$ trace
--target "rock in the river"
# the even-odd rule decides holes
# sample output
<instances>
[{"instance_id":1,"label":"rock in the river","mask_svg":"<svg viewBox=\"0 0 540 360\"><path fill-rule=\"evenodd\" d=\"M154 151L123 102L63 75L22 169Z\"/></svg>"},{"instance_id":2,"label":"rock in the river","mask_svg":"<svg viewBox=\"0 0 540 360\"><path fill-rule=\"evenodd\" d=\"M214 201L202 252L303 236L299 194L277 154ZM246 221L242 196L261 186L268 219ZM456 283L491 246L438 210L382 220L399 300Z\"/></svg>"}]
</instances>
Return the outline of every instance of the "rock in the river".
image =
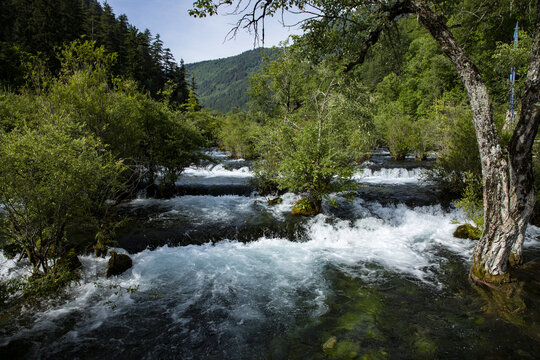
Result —
<instances>
[{"instance_id":1,"label":"rock in the river","mask_svg":"<svg viewBox=\"0 0 540 360\"><path fill-rule=\"evenodd\" d=\"M283 201L283 199L279 197L276 198L272 199L269 199L268 201L268 205L277 205L282 203Z\"/></svg>"},{"instance_id":2,"label":"rock in the river","mask_svg":"<svg viewBox=\"0 0 540 360\"><path fill-rule=\"evenodd\" d=\"M111 251L110 254L111 256L109 260L108 265L106 276L108 277L121 274L127 270L132 267L132 259L127 255L123 254L119 254L115 251Z\"/></svg>"},{"instance_id":3,"label":"rock in the river","mask_svg":"<svg viewBox=\"0 0 540 360\"><path fill-rule=\"evenodd\" d=\"M465 224L457 227L457 228L453 234L454 237L463 239L467 239L478 240L481 236L481 232L478 228L473 226L469 224Z\"/></svg>"}]
</instances>

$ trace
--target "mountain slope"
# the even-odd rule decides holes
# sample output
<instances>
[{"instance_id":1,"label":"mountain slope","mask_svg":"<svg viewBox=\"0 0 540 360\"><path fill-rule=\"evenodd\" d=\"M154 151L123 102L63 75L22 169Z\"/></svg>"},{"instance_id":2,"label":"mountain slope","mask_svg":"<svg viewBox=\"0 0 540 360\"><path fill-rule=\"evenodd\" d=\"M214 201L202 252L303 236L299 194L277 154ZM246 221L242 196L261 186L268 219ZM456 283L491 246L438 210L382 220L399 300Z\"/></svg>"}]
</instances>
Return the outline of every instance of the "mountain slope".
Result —
<instances>
[{"instance_id":1,"label":"mountain slope","mask_svg":"<svg viewBox=\"0 0 540 360\"><path fill-rule=\"evenodd\" d=\"M204 107L221 111L225 113L235 107L246 109L249 98L246 92L249 86L249 78L261 69L264 58L276 50L261 48L252 50L247 51L239 55L231 57L188 64L185 66L189 77L194 76L197 87L197 93L199 100Z\"/></svg>"}]
</instances>

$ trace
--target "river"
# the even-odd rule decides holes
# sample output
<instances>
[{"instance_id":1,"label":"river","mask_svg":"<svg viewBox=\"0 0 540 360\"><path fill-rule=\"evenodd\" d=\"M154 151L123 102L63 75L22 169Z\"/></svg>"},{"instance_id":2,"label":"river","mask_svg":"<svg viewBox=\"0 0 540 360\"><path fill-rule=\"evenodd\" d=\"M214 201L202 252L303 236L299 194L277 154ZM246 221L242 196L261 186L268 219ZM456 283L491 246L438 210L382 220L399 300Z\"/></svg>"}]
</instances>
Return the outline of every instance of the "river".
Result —
<instances>
[{"instance_id":1,"label":"river","mask_svg":"<svg viewBox=\"0 0 540 360\"><path fill-rule=\"evenodd\" d=\"M122 211L132 219L120 234L117 251L131 254L134 268L119 276L106 279L104 275L107 259L83 256L83 280L38 310L28 309L0 331L0 352L3 359L26 358L57 359L352 359L489 358L493 359L534 358L540 349L538 326L538 292L524 299L530 308L519 316L533 327L512 324L485 310L486 302L472 287L467 278L474 242L452 237L457 221L463 218L460 212L439 201L440 196L434 186L421 182L423 167L431 165L410 160L399 163L392 162L387 153L379 150L355 177L362 185L352 202L334 195L336 206L328 202L323 203L323 213L312 218L291 216L290 211L298 195L286 193L280 205L269 206L266 198L255 194L249 182L253 175L250 162L230 159L214 150L211 154L220 163L188 168L177 182L179 196L165 200L140 197L122 206ZM540 229L530 226L525 245L526 261L540 256ZM23 270L12 261L0 256L0 276L8 277Z\"/></svg>"}]
</instances>

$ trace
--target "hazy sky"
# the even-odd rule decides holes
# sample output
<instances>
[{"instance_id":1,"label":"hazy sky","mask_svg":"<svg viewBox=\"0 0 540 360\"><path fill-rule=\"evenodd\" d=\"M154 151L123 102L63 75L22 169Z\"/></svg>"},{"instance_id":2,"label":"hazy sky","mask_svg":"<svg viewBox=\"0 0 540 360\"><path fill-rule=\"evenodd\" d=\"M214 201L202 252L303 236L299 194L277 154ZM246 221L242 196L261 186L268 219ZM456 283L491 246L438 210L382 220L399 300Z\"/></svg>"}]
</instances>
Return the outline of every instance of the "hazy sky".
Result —
<instances>
[{"instance_id":1,"label":"hazy sky","mask_svg":"<svg viewBox=\"0 0 540 360\"><path fill-rule=\"evenodd\" d=\"M193 0L107 0L108 4L112 7L116 16L126 14L130 22L141 31L148 28L154 36L159 33L166 47L170 48L177 61L182 58L187 63L232 56L254 48L253 42L254 37L245 31L239 32L235 39L225 41L226 35L237 17L221 15L200 19L190 17L186 11L192 7ZM276 19L270 19L266 21L265 39L264 47L277 45L291 34L298 34L301 30L284 28ZM294 21L290 19L286 22L291 25ZM220 13L227 13L223 9Z\"/></svg>"}]
</instances>

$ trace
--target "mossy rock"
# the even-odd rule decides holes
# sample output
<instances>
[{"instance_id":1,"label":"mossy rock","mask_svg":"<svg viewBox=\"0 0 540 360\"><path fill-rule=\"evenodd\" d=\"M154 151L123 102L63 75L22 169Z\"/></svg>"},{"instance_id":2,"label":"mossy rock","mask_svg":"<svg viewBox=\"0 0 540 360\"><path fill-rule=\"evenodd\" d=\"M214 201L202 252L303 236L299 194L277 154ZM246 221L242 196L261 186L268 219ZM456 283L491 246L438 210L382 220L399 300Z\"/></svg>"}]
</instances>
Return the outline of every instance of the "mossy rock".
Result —
<instances>
[{"instance_id":1,"label":"mossy rock","mask_svg":"<svg viewBox=\"0 0 540 360\"><path fill-rule=\"evenodd\" d=\"M273 199L269 199L268 201L268 205L272 206L275 205L281 204L283 201L283 199L279 197Z\"/></svg>"},{"instance_id":2,"label":"mossy rock","mask_svg":"<svg viewBox=\"0 0 540 360\"><path fill-rule=\"evenodd\" d=\"M481 232L478 228L473 226L469 224L465 224L457 227L457 228L453 234L454 237L463 239L467 239L476 240L480 239L482 233Z\"/></svg>"},{"instance_id":3,"label":"mossy rock","mask_svg":"<svg viewBox=\"0 0 540 360\"><path fill-rule=\"evenodd\" d=\"M62 255L57 261L55 267L56 268L62 268L69 271L74 271L82 267L82 264L79 259L75 251L75 249L72 249Z\"/></svg>"},{"instance_id":4,"label":"mossy rock","mask_svg":"<svg viewBox=\"0 0 540 360\"><path fill-rule=\"evenodd\" d=\"M132 267L132 259L127 255L123 254L119 254L115 251L111 251L111 256L109 260L108 265L106 276L108 277L121 274L127 270Z\"/></svg>"},{"instance_id":5,"label":"mossy rock","mask_svg":"<svg viewBox=\"0 0 540 360\"><path fill-rule=\"evenodd\" d=\"M316 200L305 198L300 199L291 210L292 215L298 215L311 216L319 214L322 209L321 203L323 202L320 200Z\"/></svg>"}]
</instances>

